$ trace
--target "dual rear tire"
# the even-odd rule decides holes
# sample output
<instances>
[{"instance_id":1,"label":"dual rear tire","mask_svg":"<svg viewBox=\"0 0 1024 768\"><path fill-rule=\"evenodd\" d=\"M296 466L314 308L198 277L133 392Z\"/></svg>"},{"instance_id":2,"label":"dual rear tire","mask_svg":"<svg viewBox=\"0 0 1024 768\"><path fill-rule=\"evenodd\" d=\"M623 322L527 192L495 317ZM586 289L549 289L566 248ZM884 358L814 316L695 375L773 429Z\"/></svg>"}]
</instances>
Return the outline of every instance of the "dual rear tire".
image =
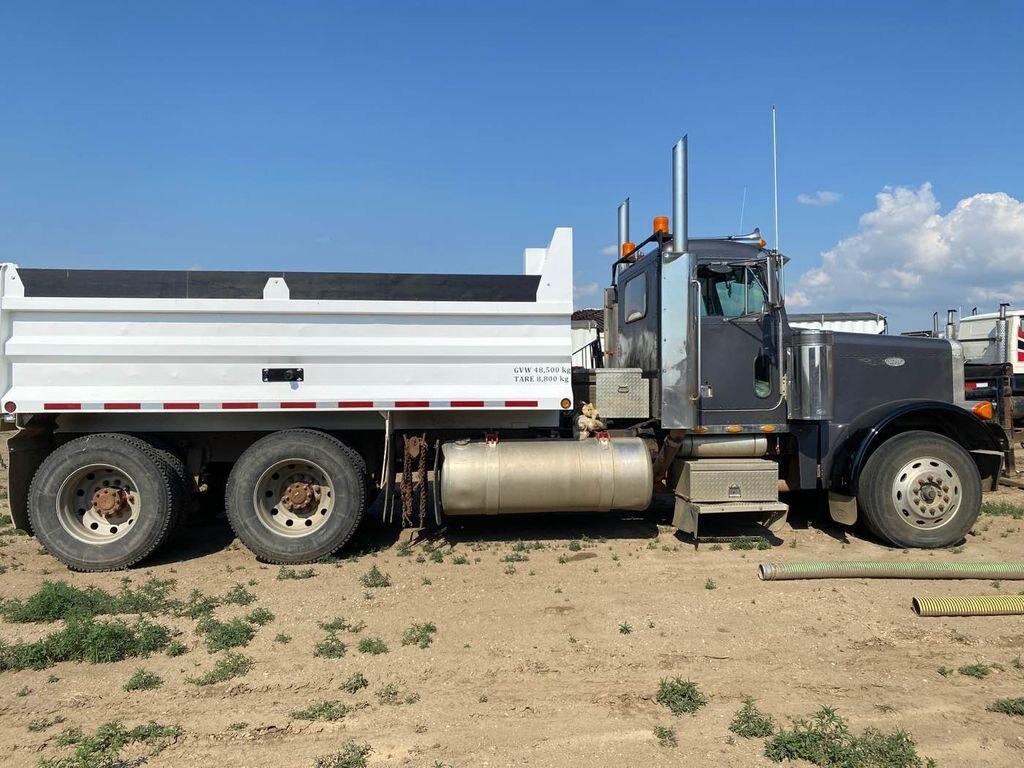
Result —
<instances>
[{"instance_id":1,"label":"dual rear tire","mask_svg":"<svg viewBox=\"0 0 1024 768\"><path fill-rule=\"evenodd\" d=\"M257 441L240 456L229 475L226 491L226 510L231 527L241 542L262 560L277 564L296 564L317 561L337 551L351 538L363 517L367 502L368 477L364 461L358 453L330 435L315 430L293 429L270 434Z\"/></svg>"},{"instance_id":2,"label":"dual rear tire","mask_svg":"<svg viewBox=\"0 0 1024 768\"><path fill-rule=\"evenodd\" d=\"M110 571L134 566L158 549L182 521L191 480L180 458L135 436L107 432L77 438L57 448L40 465L30 487L28 505L30 527L45 549L72 569L80 571ZM270 563L293 564L317 561L337 551L352 537L366 510L369 480L365 462L358 453L330 435L313 430L293 429L267 435L250 446L235 463L226 485L227 516L235 535L260 558Z\"/></svg>"},{"instance_id":3,"label":"dual rear tire","mask_svg":"<svg viewBox=\"0 0 1024 768\"><path fill-rule=\"evenodd\" d=\"M42 462L31 483L28 501L29 521L33 531L47 551L74 571L108 571L130 567L147 557L164 543L181 514L186 489L170 458L140 438L114 433L87 435L66 443L55 450Z\"/></svg>"}]
</instances>

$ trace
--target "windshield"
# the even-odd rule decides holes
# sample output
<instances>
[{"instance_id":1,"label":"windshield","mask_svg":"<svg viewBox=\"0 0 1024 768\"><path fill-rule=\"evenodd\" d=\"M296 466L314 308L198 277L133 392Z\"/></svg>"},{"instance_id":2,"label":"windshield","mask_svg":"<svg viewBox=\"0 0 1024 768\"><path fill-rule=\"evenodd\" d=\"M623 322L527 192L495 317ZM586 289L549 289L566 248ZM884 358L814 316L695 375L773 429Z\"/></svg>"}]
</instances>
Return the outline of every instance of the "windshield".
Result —
<instances>
[{"instance_id":1,"label":"windshield","mask_svg":"<svg viewBox=\"0 0 1024 768\"><path fill-rule=\"evenodd\" d=\"M735 317L762 313L765 307L765 296L763 276L760 269L746 265L708 265L700 268L698 274L702 295L701 310L702 315L712 316Z\"/></svg>"}]
</instances>

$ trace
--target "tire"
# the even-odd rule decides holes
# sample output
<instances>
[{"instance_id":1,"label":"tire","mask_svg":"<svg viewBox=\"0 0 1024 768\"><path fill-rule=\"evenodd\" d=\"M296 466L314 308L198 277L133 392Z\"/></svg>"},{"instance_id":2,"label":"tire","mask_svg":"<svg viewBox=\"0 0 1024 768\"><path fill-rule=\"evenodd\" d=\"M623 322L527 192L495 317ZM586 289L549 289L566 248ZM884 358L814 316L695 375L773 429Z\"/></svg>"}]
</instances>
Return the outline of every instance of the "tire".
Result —
<instances>
[{"instance_id":1,"label":"tire","mask_svg":"<svg viewBox=\"0 0 1024 768\"><path fill-rule=\"evenodd\" d=\"M188 479L187 471L183 462L176 455L165 449L156 447L152 442L135 435L114 433L110 436L126 441L144 452L161 465L163 473L168 476L172 512L171 517L170 534L174 532L183 522L185 511L186 490Z\"/></svg>"},{"instance_id":2,"label":"tire","mask_svg":"<svg viewBox=\"0 0 1024 768\"><path fill-rule=\"evenodd\" d=\"M172 525L172 529L181 529L188 519L190 511L192 480L183 461L176 454L161 448L154 448L156 455L170 475L175 515Z\"/></svg>"},{"instance_id":3,"label":"tire","mask_svg":"<svg viewBox=\"0 0 1024 768\"><path fill-rule=\"evenodd\" d=\"M147 557L166 540L174 519L171 480L166 469L145 441L118 434L96 434L72 440L54 451L40 464L29 489L28 509L31 528L46 550L73 570L97 572L128 568ZM94 501L106 493L106 500Z\"/></svg>"},{"instance_id":4,"label":"tire","mask_svg":"<svg viewBox=\"0 0 1024 768\"><path fill-rule=\"evenodd\" d=\"M859 487L859 505L866 525L875 535L893 545L906 548L936 548L950 546L962 541L977 520L981 504L981 479L976 464L964 448L946 437L928 431L912 431L899 434L885 441L870 457L861 475Z\"/></svg>"},{"instance_id":5,"label":"tire","mask_svg":"<svg viewBox=\"0 0 1024 768\"><path fill-rule=\"evenodd\" d=\"M357 453L333 437L315 430L295 429L274 433L260 439L246 450L235 464L229 476L225 495L228 520L236 536L260 559L273 564L299 564L319 560L338 550L352 537L364 514L366 502L365 466Z\"/></svg>"}]
</instances>

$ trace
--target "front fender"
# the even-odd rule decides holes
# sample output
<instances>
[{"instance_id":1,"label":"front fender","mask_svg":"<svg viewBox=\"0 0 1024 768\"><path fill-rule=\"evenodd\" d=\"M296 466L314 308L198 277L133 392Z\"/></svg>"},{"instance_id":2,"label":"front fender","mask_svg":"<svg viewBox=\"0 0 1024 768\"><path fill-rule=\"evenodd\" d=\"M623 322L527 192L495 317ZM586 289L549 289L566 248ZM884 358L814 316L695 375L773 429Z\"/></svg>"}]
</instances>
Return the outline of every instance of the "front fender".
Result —
<instances>
[{"instance_id":1,"label":"front fender","mask_svg":"<svg viewBox=\"0 0 1024 768\"><path fill-rule=\"evenodd\" d=\"M913 430L932 431L950 438L969 452L977 465L982 478L995 483L1005 454L1008 449L1008 440L1000 425L979 419L966 409L948 402L925 400L904 400L878 406L865 412L842 432L830 478L830 491L849 497L858 496L860 475L870 455L888 438L898 433Z\"/></svg>"}]
</instances>

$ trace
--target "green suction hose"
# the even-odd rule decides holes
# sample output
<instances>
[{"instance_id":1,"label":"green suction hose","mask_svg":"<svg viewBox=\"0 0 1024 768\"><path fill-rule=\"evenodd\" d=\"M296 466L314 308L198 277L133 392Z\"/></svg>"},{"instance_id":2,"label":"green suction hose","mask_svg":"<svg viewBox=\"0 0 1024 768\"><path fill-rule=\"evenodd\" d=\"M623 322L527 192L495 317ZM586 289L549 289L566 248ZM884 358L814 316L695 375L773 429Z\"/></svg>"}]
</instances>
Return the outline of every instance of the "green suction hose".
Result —
<instances>
[{"instance_id":1,"label":"green suction hose","mask_svg":"<svg viewBox=\"0 0 1024 768\"><path fill-rule=\"evenodd\" d=\"M1024 596L1016 595L991 595L989 596L939 597L912 598L912 608L917 615L924 617L948 616L952 617L1024 615Z\"/></svg>"},{"instance_id":2,"label":"green suction hose","mask_svg":"<svg viewBox=\"0 0 1024 768\"><path fill-rule=\"evenodd\" d=\"M842 561L799 563L761 563L758 568L758 575L761 580L773 581L778 580L839 578L876 578L1024 580L1024 563L936 563L892 560L888 561Z\"/></svg>"}]
</instances>

